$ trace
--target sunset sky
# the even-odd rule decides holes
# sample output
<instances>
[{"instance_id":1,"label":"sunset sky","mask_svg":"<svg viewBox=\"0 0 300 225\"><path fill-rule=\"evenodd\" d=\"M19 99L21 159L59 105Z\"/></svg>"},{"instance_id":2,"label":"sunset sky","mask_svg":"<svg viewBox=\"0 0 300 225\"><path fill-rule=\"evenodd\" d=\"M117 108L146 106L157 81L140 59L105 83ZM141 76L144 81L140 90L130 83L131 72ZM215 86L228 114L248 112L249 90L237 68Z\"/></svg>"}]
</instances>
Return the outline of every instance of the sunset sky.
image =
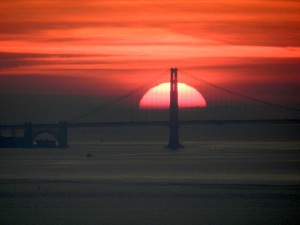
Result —
<instances>
[{"instance_id":1,"label":"sunset sky","mask_svg":"<svg viewBox=\"0 0 300 225\"><path fill-rule=\"evenodd\" d=\"M0 6L0 94L20 94L87 95L94 96L119 95L133 89L171 67L177 67L210 82L253 96L280 103L299 105L300 71L300 2L296 0L196 0L85 0L14 0L6 1L2 0Z\"/></svg>"}]
</instances>

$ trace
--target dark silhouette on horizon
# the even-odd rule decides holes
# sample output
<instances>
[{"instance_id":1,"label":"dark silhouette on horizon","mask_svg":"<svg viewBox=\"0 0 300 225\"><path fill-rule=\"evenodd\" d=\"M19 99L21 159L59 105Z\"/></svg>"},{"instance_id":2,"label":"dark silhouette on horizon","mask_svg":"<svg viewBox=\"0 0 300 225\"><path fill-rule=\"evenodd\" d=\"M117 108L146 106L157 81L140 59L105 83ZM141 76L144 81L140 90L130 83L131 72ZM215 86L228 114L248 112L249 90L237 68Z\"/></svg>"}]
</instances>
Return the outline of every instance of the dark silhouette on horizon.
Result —
<instances>
[{"instance_id":1,"label":"dark silhouette on horizon","mask_svg":"<svg viewBox=\"0 0 300 225\"><path fill-rule=\"evenodd\" d=\"M30 122L26 122L25 124L16 124L0 125L0 130L11 130L11 136L7 137L0 135L0 147L22 147L26 148L39 147L53 147L66 148L69 146L68 139L68 128L100 127L125 126L169 126L169 141L167 147L171 149L177 149L183 147L179 141L179 125L206 125L241 124L296 124L300 123L300 118L294 119L214 119L188 120L180 121L179 118L178 95L178 68L170 68L170 95L169 120L141 121L121 121L99 122L91 122L87 123L81 122L75 122L82 118L86 117L100 109L106 108L113 104L118 102L129 96L133 95L142 88L151 85L152 81L156 81L157 77L143 85L109 103L81 115L67 122L66 121L57 123L34 124ZM299 112L300 110L256 99L224 88L202 80L190 74L183 72L190 77L195 79L209 86L236 96L262 104L287 110L291 110ZM43 134L50 134L55 140L42 139L38 139L38 137ZM16 135L16 130L23 130L23 137L17 137ZM159 78L166 75L165 73L158 77Z\"/></svg>"}]
</instances>

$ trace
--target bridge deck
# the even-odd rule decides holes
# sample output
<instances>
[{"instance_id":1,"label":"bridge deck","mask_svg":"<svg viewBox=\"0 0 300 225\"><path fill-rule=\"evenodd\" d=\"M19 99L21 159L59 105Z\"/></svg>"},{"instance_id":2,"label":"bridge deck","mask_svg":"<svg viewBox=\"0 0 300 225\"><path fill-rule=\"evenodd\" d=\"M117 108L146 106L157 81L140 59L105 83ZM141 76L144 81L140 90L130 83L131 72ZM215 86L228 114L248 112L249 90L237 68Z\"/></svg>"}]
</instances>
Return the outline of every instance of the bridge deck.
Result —
<instances>
[{"instance_id":1,"label":"bridge deck","mask_svg":"<svg viewBox=\"0 0 300 225\"><path fill-rule=\"evenodd\" d=\"M197 120L179 121L179 125L221 125L238 124L242 125L243 124L296 124L300 123L300 119L267 119L261 120L256 120ZM79 123L67 123L68 128L74 128L95 127L102 127L125 126L169 126L169 121L120 121L118 122L101 122ZM39 124L33 124L33 127L38 128L57 128L59 124L57 123L41 123ZM9 124L5 125L0 125L0 129L23 129L25 126L25 124Z\"/></svg>"}]
</instances>

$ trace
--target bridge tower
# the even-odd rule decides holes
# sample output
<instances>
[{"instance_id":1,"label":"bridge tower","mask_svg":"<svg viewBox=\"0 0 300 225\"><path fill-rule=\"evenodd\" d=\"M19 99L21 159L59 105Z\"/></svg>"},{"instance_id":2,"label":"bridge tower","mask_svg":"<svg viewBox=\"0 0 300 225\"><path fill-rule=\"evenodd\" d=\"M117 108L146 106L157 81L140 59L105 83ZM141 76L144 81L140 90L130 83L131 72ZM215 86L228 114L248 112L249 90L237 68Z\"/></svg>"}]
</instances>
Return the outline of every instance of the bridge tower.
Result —
<instances>
[{"instance_id":1,"label":"bridge tower","mask_svg":"<svg viewBox=\"0 0 300 225\"><path fill-rule=\"evenodd\" d=\"M63 148L67 148L68 146L68 126L67 122L59 122L58 127L58 147Z\"/></svg>"},{"instance_id":2,"label":"bridge tower","mask_svg":"<svg viewBox=\"0 0 300 225\"><path fill-rule=\"evenodd\" d=\"M24 125L24 147L32 147L33 145L33 138L34 140L33 133L33 126L31 122L27 123L27 121Z\"/></svg>"},{"instance_id":3,"label":"bridge tower","mask_svg":"<svg viewBox=\"0 0 300 225\"><path fill-rule=\"evenodd\" d=\"M168 148L173 149L177 149L181 147L183 147L179 142L179 134L178 136L179 128L179 123L178 119L179 115L178 98L178 85L177 72L177 68L171 68L170 71L170 103L169 114L170 112L169 119L169 139Z\"/></svg>"}]
</instances>

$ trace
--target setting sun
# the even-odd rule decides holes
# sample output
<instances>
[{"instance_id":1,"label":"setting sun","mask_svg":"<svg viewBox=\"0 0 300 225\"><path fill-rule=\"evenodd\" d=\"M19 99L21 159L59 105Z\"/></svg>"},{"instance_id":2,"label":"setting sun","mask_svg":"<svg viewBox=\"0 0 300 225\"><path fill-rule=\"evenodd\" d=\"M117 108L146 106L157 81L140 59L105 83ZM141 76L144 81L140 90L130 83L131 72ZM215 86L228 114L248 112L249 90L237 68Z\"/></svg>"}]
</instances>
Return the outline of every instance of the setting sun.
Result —
<instances>
[{"instance_id":1,"label":"setting sun","mask_svg":"<svg viewBox=\"0 0 300 225\"><path fill-rule=\"evenodd\" d=\"M169 108L170 102L170 83L163 83L161 84L156 86L147 91L144 95L140 101L140 103L139 107L142 109L164 109ZM206 102L203 96L194 88L183 83L178 83L178 104L179 108L189 108L206 107Z\"/></svg>"}]
</instances>

